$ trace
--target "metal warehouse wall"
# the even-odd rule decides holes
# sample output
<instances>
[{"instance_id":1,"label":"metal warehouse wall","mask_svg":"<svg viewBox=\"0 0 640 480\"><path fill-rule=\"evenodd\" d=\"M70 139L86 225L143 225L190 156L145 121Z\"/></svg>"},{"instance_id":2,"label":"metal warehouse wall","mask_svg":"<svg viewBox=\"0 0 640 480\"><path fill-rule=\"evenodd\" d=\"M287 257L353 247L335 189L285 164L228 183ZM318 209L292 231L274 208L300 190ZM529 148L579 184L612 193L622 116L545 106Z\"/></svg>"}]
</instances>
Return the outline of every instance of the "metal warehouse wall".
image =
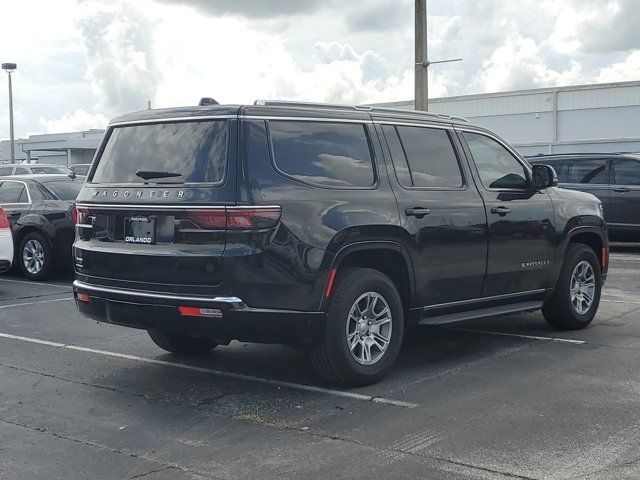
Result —
<instances>
[{"instance_id":1,"label":"metal warehouse wall","mask_svg":"<svg viewBox=\"0 0 640 480\"><path fill-rule=\"evenodd\" d=\"M524 154L575 152L640 152L640 82L618 83L552 88L430 99L429 107L433 112L464 116L474 123L484 126L496 132L515 146ZM413 108L413 102L396 102L385 106L395 105L404 108Z\"/></svg>"}]
</instances>

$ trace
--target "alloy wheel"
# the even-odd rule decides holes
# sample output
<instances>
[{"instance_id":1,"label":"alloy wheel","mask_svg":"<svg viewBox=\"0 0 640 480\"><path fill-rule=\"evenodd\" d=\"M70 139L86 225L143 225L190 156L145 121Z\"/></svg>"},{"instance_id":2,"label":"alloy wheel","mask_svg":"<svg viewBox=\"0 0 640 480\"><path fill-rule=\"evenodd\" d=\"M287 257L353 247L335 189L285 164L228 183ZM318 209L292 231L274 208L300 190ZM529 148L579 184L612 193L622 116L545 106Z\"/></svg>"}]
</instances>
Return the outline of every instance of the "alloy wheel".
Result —
<instances>
[{"instance_id":1,"label":"alloy wheel","mask_svg":"<svg viewBox=\"0 0 640 480\"><path fill-rule=\"evenodd\" d=\"M595 294L596 284L594 271L592 265L588 262L584 260L577 264L573 271L570 282L570 292L571 302L575 312L582 315L586 313L592 306Z\"/></svg>"},{"instance_id":2,"label":"alloy wheel","mask_svg":"<svg viewBox=\"0 0 640 480\"><path fill-rule=\"evenodd\" d=\"M38 274L43 268L45 260L45 254L42 245L36 239L31 239L25 243L23 250L23 263L27 271L32 274Z\"/></svg>"},{"instance_id":3,"label":"alloy wheel","mask_svg":"<svg viewBox=\"0 0 640 480\"><path fill-rule=\"evenodd\" d=\"M347 345L354 360L363 365L372 365L381 360L390 345L392 332L392 316L388 302L383 296L375 292L365 292L353 304L350 310L346 324Z\"/></svg>"}]
</instances>

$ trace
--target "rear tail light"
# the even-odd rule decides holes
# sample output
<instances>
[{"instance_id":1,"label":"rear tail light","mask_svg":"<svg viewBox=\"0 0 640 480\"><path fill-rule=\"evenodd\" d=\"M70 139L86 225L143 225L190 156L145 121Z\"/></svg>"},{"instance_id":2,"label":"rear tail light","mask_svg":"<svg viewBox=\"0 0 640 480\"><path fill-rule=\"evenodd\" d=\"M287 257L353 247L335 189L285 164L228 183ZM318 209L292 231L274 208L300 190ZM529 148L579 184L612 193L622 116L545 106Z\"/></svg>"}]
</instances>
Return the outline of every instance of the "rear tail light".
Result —
<instances>
[{"instance_id":1,"label":"rear tail light","mask_svg":"<svg viewBox=\"0 0 640 480\"><path fill-rule=\"evenodd\" d=\"M245 230L268 229L275 227L277 225L281 215L281 207L277 206L261 207L253 207L230 207L208 210L192 210L188 211L188 219L202 229L222 229Z\"/></svg>"},{"instance_id":2,"label":"rear tail light","mask_svg":"<svg viewBox=\"0 0 640 480\"><path fill-rule=\"evenodd\" d=\"M226 212L224 208L219 209L205 210L188 211L188 219L194 223L199 227L203 229L226 229Z\"/></svg>"},{"instance_id":3,"label":"rear tail light","mask_svg":"<svg viewBox=\"0 0 640 480\"><path fill-rule=\"evenodd\" d=\"M88 215L88 208L82 207L73 206L70 212L71 219L73 220L75 224L83 224L87 221Z\"/></svg>"},{"instance_id":4,"label":"rear tail light","mask_svg":"<svg viewBox=\"0 0 640 480\"><path fill-rule=\"evenodd\" d=\"M0 229L10 229L10 224L8 218L6 214L2 208L0 208Z\"/></svg>"}]
</instances>

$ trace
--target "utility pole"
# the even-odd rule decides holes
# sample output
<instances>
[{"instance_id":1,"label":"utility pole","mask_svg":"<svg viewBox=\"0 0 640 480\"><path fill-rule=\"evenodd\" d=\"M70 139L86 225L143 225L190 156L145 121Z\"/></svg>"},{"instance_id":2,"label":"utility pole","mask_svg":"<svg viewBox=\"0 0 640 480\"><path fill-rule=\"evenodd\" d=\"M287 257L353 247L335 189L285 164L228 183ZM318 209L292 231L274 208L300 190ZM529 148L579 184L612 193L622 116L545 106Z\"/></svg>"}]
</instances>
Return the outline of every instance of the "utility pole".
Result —
<instances>
[{"instance_id":1,"label":"utility pole","mask_svg":"<svg viewBox=\"0 0 640 480\"><path fill-rule=\"evenodd\" d=\"M430 65L435 64L463 61L460 58L435 61L428 61L427 22L427 0L415 0L415 110L428 111L428 69Z\"/></svg>"},{"instance_id":2,"label":"utility pole","mask_svg":"<svg viewBox=\"0 0 640 480\"><path fill-rule=\"evenodd\" d=\"M10 146L11 164L15 164L15 144L14 133L13 110L12 85L12 73L16 70L17 66L15 63L2 63L2 69L6 71L8 75L9 97L9 107L10 129Z\"/></svg>"},{"instance_id":3,"label":"utility pole","mask_svg":"<svg viewBox=\"0 0 640 480\"><path fill-rule=\"evenodd\" d=\"M428 63L427 52L427 0L415 0L415 110L428 110L428 69L424 66Z\"/></svg>"}]
</instances>

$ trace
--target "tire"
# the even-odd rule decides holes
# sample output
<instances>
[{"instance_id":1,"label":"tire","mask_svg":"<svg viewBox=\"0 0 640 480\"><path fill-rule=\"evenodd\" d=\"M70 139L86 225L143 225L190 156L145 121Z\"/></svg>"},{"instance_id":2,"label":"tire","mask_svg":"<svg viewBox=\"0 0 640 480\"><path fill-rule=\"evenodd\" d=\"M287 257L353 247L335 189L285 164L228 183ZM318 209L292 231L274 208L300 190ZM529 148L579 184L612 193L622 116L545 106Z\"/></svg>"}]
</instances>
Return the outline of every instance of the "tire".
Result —
<instances>
[{"instance_id":1,"label":"tire","mask_svg":"<svg viewBox=\"0 0 640 480\"><path fill-rule=\"evenodd\" d=\"M542 310L545 320L553 327L564 330L574 330L586 328L592 321L598 309L602 286L602 277L600 264L596 255L592 249L582 244L570 244L566 252L553 296L546 301ZM581 277L579 268L584 268L587 273L587 278L592 273L594 288L591 302L586 309L586 302L589 296L587 286L590 282L582 282L582 287L572 279L575 272ZM584 290L586 294L578 293L577 297L572 297L572 283L575 291L578 287L578 292Z\"/></svg>"},{"instance_id":2,"label":"tire","mask_svg":"<svg viewBox=\"0 0 640 480\"><path fill-rule=\"evenodd\" d=\"M212 339L199 337L194 337L186 335L160 331L156 330L148 330L148 334L155 344L161 348L169 352L186 355L197 355L207 353L213 349L218 345Z\"/></svg>"},{"instance_id":3,"label":"tire","mask_svg":"<svg viewBox=\"0 0 640 480\"><path fill-rule=\"evenodd\" d=\"M46 238L39 232L33 231L26 234L20 243L18 254L18 261L23 274L27 279L38 281L46 279L50 276L54 262L51 248Z\"/></svg>"},{"instance_id":4,"label":"tire","mask_svg":"<svg viewBox=\"0 0 640 480\"><path fill-rule=\"evenodd\" d=\"M339 272L329 304L323 338L311 348L311 361L318 374L330 383L348 386L361 386L377 382L389 372L396 360L402 344L404 329L404 311L401 298L394 284L387 276L376 270L365 268L348 268ZM367 300L370 306L376 298L374 312L366 311L351 317L352 311L366 310ZM372 312L381 315L378 324L371 318ZM348 337L356 343L352 353L348 343ZM384 351L379 347L385 343L380 338L389 340ZM388 314L383 314L385 303L388 307ZM361 323L357 319L363 317L368 319ZM370 348L363 346L364 341ZM359 307L355 303L360 299Z\"/></svg>"}]
</instances>

